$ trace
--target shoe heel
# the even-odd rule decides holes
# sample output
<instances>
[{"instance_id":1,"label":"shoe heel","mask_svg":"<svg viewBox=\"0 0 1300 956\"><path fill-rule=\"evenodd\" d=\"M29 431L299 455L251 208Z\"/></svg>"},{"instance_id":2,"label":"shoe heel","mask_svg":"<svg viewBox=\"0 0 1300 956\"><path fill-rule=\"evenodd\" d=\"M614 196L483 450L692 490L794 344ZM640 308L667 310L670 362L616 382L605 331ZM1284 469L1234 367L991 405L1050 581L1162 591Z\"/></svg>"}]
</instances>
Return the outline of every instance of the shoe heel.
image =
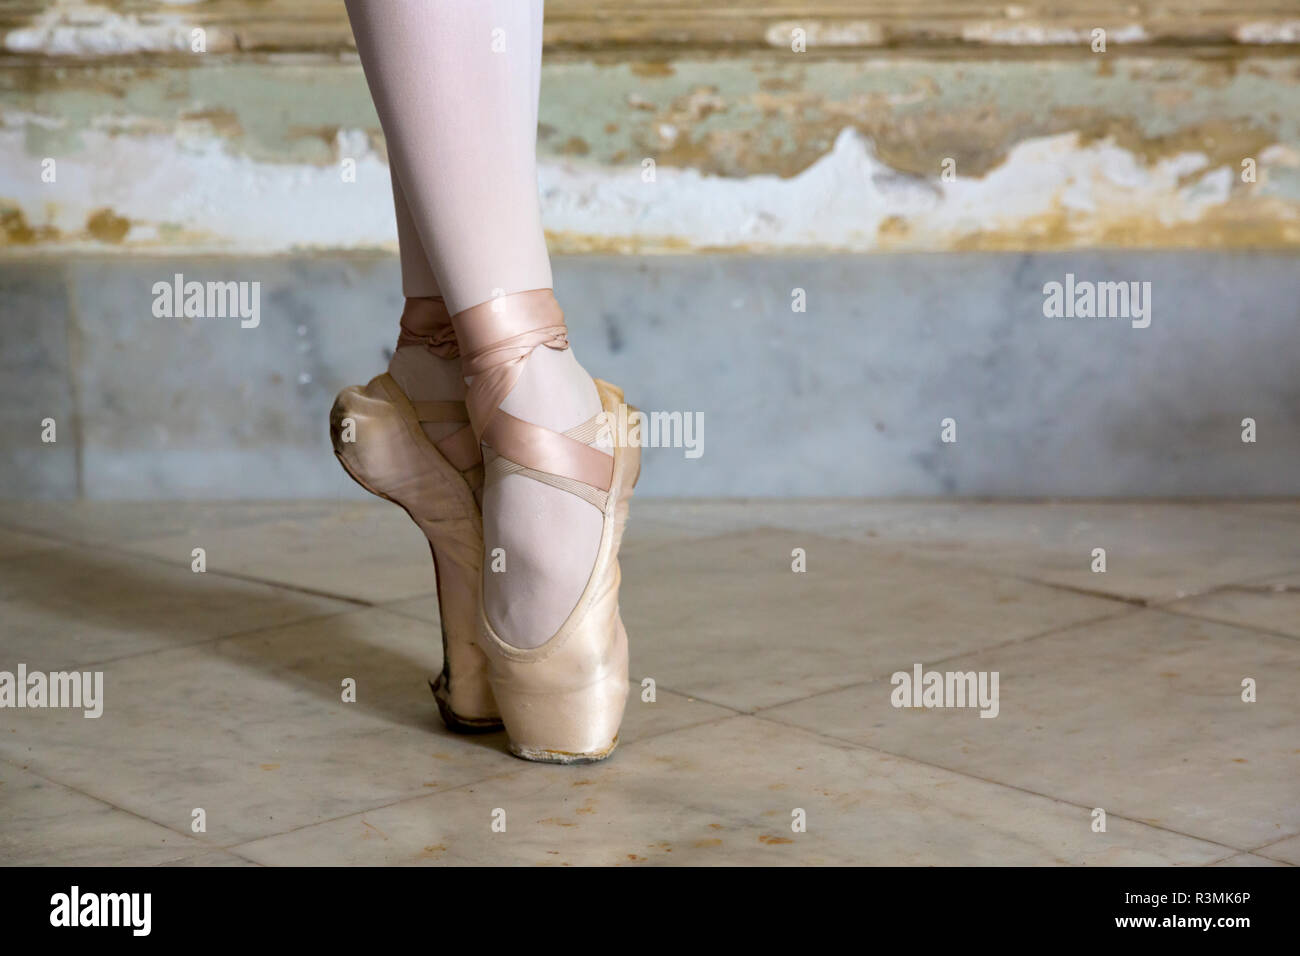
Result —
<instances>
[{"instance_id":1,"label":"shoe heel","mask_svg":"<svg viewBox=\"0 0 1300 956\"><path fill-rule=\"evenodd\" d=\"M610 756L616 748L629 687L626 675L627 639L620 619L617 625L617 638L611 650L618 660L605 676L590 684L575 689L523 690L512 688L497 695L509 742L509 749L515 756L535 762L577 764L598 762Z\"/></svg>"},{"instance_id":2,"label":"shoe heel","mask_svg":"<svg viewBox=\"0 0 1300 956\"><path fill-rule=\"evenodd\" d=\"M475 640L478 580L481 574L482 534L474 497L458 471L428 442L412 407L388 376L380 376L363 388L354 386L340 392L330 412L330 430L334 453L349 476L369 493L400 506L428 538L435 568L440 612L443 652L443 670L430 686L444 723L455 732L480 733L501 730L502 723L486 677L487 660Z\"/></svg>"}]
</instances>

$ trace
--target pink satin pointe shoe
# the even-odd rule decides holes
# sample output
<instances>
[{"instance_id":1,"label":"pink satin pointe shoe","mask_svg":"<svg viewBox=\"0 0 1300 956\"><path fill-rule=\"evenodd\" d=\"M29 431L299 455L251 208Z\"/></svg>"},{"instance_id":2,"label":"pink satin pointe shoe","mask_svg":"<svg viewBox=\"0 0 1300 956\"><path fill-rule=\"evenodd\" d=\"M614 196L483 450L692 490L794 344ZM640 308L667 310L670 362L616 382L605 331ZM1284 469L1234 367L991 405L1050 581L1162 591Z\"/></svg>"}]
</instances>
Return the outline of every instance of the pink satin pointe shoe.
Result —
<instances>
[{"instance_id":1,"label":"pink satin pointe shoe","mask_svg":"<svg viewBox=\"0 0 1300 956\"><path fill-rule=\"evenodd\" d=\"M455 318L465 377L470 380L467 400L471 422L484 450L486 485L516 473L573 494L601 512L604 521L596 559L580 599L558 631L538 647L517 648L493 624L479 599L478 642L487 662L488 680L515 755L533 761L573 764L602 760L615 750L628 692L628 645L619 610L620 573L618 552L640 463L640 446L615 447L613 456L592 445L605 423L615 421L625 397L618 387L595 380L603 412L562 434L515 418L498 408L515 384L529 355L536 347L568 348L564 317L549 288L503 296L459 314Z\"/></svg>"},{"instance_id":2,"label":"pink satin pointe shoe","mask_svg":"<svg viewBox=\"0 0 1300 956\"><path fill-rule=\"evenodd\" d=\"M393 378L385 372L363 387L353 386L341 390L330 412L330 432L335 453L347 473L370 493L400 505L428 538L434 563L441 622L443 661L441 673L430 685L445 725L462 734L498 731L503 724L487 678L487 659L477 643L483 540L482 519L476 495L484 482L481 453L464 402L411 402ZM455 357L455 341L445 307L439 299L408 300L399 346L423 342L443 357ZM464 423L464 427L435 442L431 440L420 425L427 422ZM426 340L407 331L411 328L437 327L440 334ZM429 314L410 315L411 310L423 310Z\"/></svg>"}]
</instances>

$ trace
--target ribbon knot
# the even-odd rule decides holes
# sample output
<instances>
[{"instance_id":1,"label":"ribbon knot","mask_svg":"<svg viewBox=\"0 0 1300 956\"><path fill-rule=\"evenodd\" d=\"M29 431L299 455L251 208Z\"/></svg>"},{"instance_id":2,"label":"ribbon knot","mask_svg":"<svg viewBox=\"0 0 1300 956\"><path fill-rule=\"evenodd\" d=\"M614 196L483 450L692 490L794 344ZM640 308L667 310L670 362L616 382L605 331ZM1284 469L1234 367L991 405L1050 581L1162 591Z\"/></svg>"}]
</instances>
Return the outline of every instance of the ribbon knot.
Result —
<instances>
[{"instance_id":1,"label":"ribbon knot","mask_svg":"<svg viewBox=\"0 0 1300 956\"><path fill-rule=\"evenodd\" d=\"M460 352L456 335L443 299L439 297L407 298L400 322L400 329L397 347L422 345L439 358L450 359L459 357Z\"/></svg>"}]
</instances>

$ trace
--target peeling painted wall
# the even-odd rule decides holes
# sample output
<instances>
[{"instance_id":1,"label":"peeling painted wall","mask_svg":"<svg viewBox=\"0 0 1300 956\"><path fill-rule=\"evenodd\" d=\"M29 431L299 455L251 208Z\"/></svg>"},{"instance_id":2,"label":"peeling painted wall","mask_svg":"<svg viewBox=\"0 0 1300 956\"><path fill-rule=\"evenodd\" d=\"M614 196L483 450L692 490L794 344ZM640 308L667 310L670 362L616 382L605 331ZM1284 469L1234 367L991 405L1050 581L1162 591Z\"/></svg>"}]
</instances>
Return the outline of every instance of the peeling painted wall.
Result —
<instances>
[{"instance_id":1,"label":"peeling painted wall","mask_svg":"<svg viewBox=\"0 0 1300 956\"><path fill-rule=\"evenodd\" d=\"M539 142L540 188L551 247L557 257L555 281L584 361L651 409L698 409L711 421L708 456L650 455L641 490L652 494L1294 495L1298 441L1296 249L1300 248L1300 0L1024 0L1011 4L981 0L548 0ZM361 495L329 462L321 416L340 386L370 378L389 356L402 303L385 146L338 0L0 0L0 388L0 468L9 494L78 497ZM248 331L231 322L155 318L149 290L178 273L201 280L259 282L267 319ZM1075 275L1150 283L1154 322L1061 321L1043 316L1044 284ZM938 452L933 425L956 413L969 439ZM1261 443L1242 445L1237 425L1246 414L1260 421ZM58 419L60 444L38 446L35 422ZM793 290L807 293L810 313L791 318ZM1089 50L1097 25L1108 28L1109 52ZM807 53L790 49L794 31L806 34ZM201 24L206 53L186 46Z\"/></svg>"},{"instance_id":2,"label":"peeling painted wall","mask_svg":"<svg viewBox=\"0 0 1300 956\"><path fill-rule=\"evenodd\" d=\"M678 252L692 250L836 251L1194 247L1294 248L1300 244L1300 59L1284 18L1237 24L1254 38L1252 50L1037 53L951 56L903 51L805 56L777 48L734 54L644 50L628 55L558 53L544 67L539 146L544 217L555 251ZM383 140L354 55L344 52L225 56L220 22L208 34L218 42L209 56L170 58L134 54L175 50L184 34L184 4L140 18L129 3L77 28L65 9L46 11L4 33L10 56L0 60L0 254L12 256L73 251L278 253L306 249L393 249L395 241ZM1075 40L1003 23L1022 32L966 39L1032 48ZM826 43L860 47L880 40L866 33L826 33ZM344 181L342 164L356 163L356 182Z\"/></svg>"}]
</instances>

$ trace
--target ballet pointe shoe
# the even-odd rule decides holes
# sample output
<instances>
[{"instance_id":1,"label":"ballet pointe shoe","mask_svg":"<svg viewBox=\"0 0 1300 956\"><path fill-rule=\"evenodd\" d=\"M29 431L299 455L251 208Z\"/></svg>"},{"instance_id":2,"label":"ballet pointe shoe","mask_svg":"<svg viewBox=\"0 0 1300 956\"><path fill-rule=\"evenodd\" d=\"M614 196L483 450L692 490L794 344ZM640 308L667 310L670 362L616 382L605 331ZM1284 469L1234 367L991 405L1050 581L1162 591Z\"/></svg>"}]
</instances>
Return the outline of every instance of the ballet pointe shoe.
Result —
<instances>
[{"instance_id":1,"label":"ballet pointe shoe","mask_svg":"<svg viewBox=\"0 0 1300 956\"><path fill-rule=\"evenodd\" d=\"M484 448L487 484L518 473L578 496L602 512L604 522L595 562L581 597L559 630L539 647L516 648L493 627L480 598L478 616L478 642L488 662L488 678L515 756L534 761L570 764L594 762L608 757L615 749L628 693L628 644L619 609L620 570L618 552L640 463L640 446L616 446L612 456L590 444L617 416L625 396L616 386L595 380L603 411L587 422L560 434L500 412L499 403L510 392L527 357L535 347L568 348L563 316L550 290L538 290L497 298L453 317L463 352L463 370L470 384L467 401L472 422Z\"/></svg>"},{"instance_id":2,"label":"ballet pointe shoe","mask_svg":"<svg viewBox=\"0 0 1300 956\"><path fill-rule=\"evenodd\" d=\"M393 378L385 372L363 387L353 386L341 390L330 412L330 432L335 454L347 473L366 490L403 508L428 539L435 567L443 649L443 667L437 679L429 683L442 718L449 729L465 734L501 730L501 719L487 677L487 660L476 641L483 548L482 520L475 494L484 481L481 457L463 402L411 402ZM434 443L420 426L425 422L464 422L465 427Z\"/></svg>"}]
</instances>

